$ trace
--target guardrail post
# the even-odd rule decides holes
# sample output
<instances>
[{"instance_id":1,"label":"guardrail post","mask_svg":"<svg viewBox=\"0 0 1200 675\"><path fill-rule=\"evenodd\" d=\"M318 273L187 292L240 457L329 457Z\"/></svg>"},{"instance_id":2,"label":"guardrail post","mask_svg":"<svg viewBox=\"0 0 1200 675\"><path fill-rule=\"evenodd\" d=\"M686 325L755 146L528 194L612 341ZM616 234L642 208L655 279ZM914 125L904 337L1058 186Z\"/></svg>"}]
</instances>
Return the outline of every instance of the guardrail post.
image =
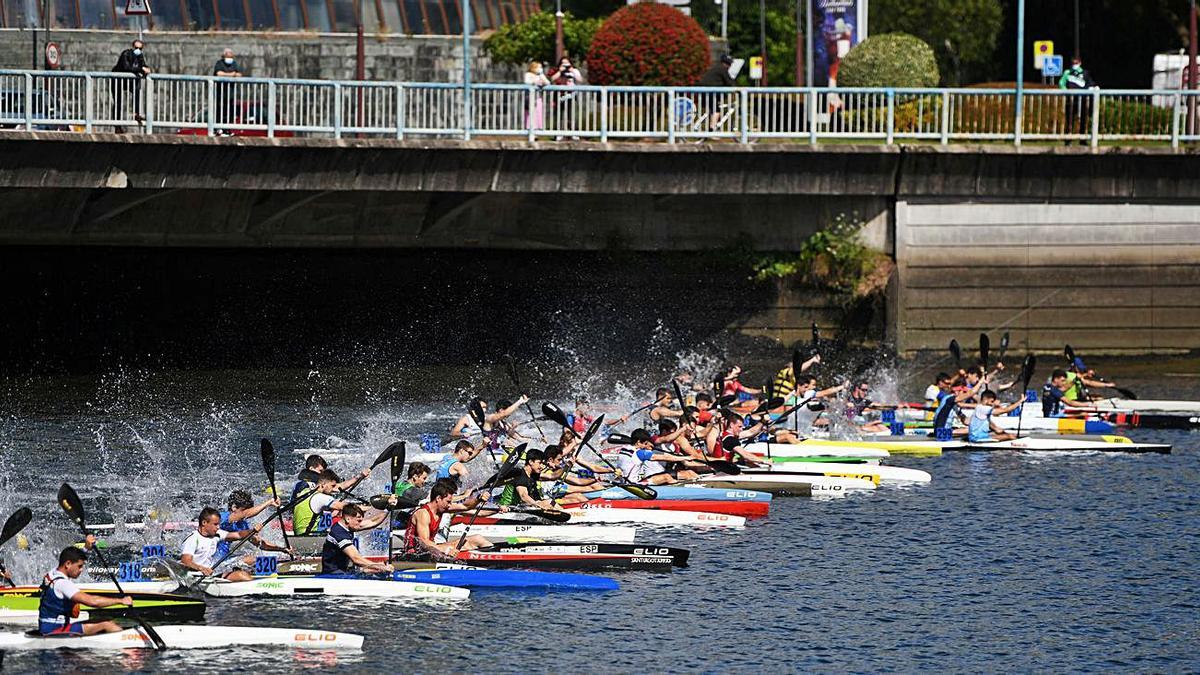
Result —
<instances>
[{"instance_id":1,"label":"guardrail post","mask_svg":"<svg viewBox=\"0 0 1200 675\"><path fill-rule=\"evenodd\" d=\"M807 93L809 101L808 109L809 117L809 139L810 145L817 145L817 134L818 112L817 113L818 98L816 88L811 88Z\"/></svg>"},{"instance_id":2,"label":"guardrail post","mask_svg":"<svg viewBox=\"0 0 1200 675\"><path fill-rule=\"evenodd\" d=\"M1092 115L1090 135L1090 146L1094 148L1098 147L1099 133L1099 123L1101 112L1100 106L1101 100L1099 89L1093 89L1091 93L1092 99Z\"/></svg>"},{"instance_id":3,"label":"guardrail post","mask_svg":"<svg viewBox=\"0 0 1200 675\"><path fill-rule=\"evenodd\" d=\"M207 132L210 138L215 136L216 132L216 111L215 82L214 78L210 77L205 79L206 85L206 110Z\"/></svg>"},{"instance_id":4,"label":"guardrail post","mask_svg":"<svg viewBox=\"0 0 1200 675\"><path fill-rule=\"evenodd\" d=\"M276 133L277 119L277 91L275 81L268 82L267 99L267 104L268 108L267 115L267 138L274 138Z\"/></svg>"},{"instance_id":5,"label":"guardrail post","mask_svg":"<svg viewBox=\"0 0 1200 675\"><path fill-rule=\"evenodd\" d=\"M668 144L674 144L676 132L675 127L675 119L677 114L675 90L673 88L668 90Z\"/></svg>"},{"instance_id":6,"label":"guardrail post","mask_svg":"<svg viewBox=\"0 0 1200 675\"><path fill-rule=\"evenodd\" d=\"M1176 93L1173 97L1173 102L1171 107L1172 115L1171 142L1172 149L1178 149L1180 142L1180 125L1183 114L1183 106L1181 105L1183 97L1181 93Z\"/></svg>"},{"instance_id":7,"label":"guardrail post","mask_svg":"<svg viewBox=\"0 0 1200 675\"><path fill-rule=\"evenodd\" d=\"M342 136L342 89L340 81L333 84L333 97L334 101L333 110L333 134L335 139L340 139Z\"/></svg>"},{"instance_id":8,"label":"guardrail post","mask_svg":"<svg viewBox=\"0 0 1200 675\"><path fill-rule=\"evenodd\" d=\"M27 72L24 76L24 100L25 122L26 131L32 131L33 121L33 78L32 74Z\"/></svg>"},{"instance_id":9,"label":"guardrail post","mask_svg":"<svg viewBox=\"0 0 1200 675\"><path fill-rule=\"evenodd\" d=\"M889 87L886 91L887 109L887 121L886 144L891 146L894 142L895 120L895 91Z\"/></svg>"},{"instance_id":10,"label":"guardrail post","mask_svg":"<svg viewBox=\"0 0 1200 675\"><path fill-rule=\"evenodd\" d=\"M535 141L535 136L534 123L536 99L535 87L532 85L527 85L527 89L525 93L525 110L526 112L524 117L527 130L527 141L531 143Z\"/></svg>"},{"instance_id":11,"label":"guardrail post","mask_svg":"<svg viewBox=\"0 0 1200 675\"><path fill-rule=\"evenodd\" d=\"M396 83L397 96L396 129L396 137L399 141L404 139L404 129L406 121L407 106L406 91L403 83Z\"/></svg>"},{"instance_id":12,"label":"guardrail post","mask_svg":"<svg viewBox=\"0 0 1200 675\"><path fill-rule=\"evenodd\" d=\"M153 134L155 111L155 90L157 81L152 75L145 78L146 85L145 120L145 134Z\"/></svg>"},{"instance_id":13,"label":"guardrail post","mask_svg":"<svg viewBox=\"0 0 1200 675\"><path fill-rule=\"evenodd\" d=\"M948 91L942 91L941 129L941 145L948 145L949 139L949 132L950 112L949 108L951 100L950 95Z\"/></svg>"},{"instance_id":14,"label":"guardrail post","mask_svg":"<svg viewBox=\"0 0 1200 675\"><path fill-rule=\"evenodd\" d=\"M1014 117L1014 146L1021 146L1022 129L1023 125L1022 119L1022 115L1016 114ZM1014 105L1020 105L1017 101L1016 95L1014 95Z\"/></svg>"},{"instance_id":15,"label":"guardrail post","mask_svg":"<svg viewBox=\"0 0 1200 675\"><path fill-rule=\"evenodd\" d=\"M94 129L94 112L95 104L94 81L93 75L85 74L85 84L84 103L85 107L84 114L84 125L86 133L92 133Z\"/></svg>"},{"instance_id":16,"label":"guardrail post","mask_svg":"<svg viewBox=\"0 0 1200 675\"><path fill-rule=\"evenodd\" d=\"M600 91L600 139L602 143L608 143L609 123L608 115L609 111L609 91L607 87L602 87Z\"/></svg>"},{"instance_id":17,"label":"guardrail post","mask_svg":"<svg viewBox=\"0 0 1200 675\"><path fill-rule=\"evenodd\" d=\"M746 145L749 141L749 98L747 89L743 88L739 91L739 113L740 135L739 142Z\"/></svg>"}]
</instances>

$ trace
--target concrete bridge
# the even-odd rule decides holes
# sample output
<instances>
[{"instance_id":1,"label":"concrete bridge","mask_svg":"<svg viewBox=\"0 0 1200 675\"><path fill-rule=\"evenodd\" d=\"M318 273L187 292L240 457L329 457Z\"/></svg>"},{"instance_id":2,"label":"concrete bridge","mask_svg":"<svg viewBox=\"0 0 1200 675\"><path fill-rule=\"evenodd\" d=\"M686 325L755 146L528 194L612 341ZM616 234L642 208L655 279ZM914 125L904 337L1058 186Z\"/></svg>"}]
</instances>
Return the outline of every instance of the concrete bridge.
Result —
<instances>
[{"instance_id":1,"label":"concrete bridge","mask_svg":"<svg viewBox=\"0 0 1200 675\"><path fill-rule=\"evenodd\" d=\"M868 241L895 256L897 271L890 288L888 331L902 352L943 348L950 338L1009 329L1018 348L1058 350L1065 340L1092 353L1166 351L1200 348L1200 168L1200 155L1189 151L1033 147L756 144L559 143L220 138L174 136L5 132L0 139L0 241L3 245L156 247L457 248L540 250L710 250L737 247L769 251L795 251L809 235L842 213L865 221ZM813 306L796 303L796 312L767 312L743 326L786 340L797 336Z\"/></svg>"}]
</instances>

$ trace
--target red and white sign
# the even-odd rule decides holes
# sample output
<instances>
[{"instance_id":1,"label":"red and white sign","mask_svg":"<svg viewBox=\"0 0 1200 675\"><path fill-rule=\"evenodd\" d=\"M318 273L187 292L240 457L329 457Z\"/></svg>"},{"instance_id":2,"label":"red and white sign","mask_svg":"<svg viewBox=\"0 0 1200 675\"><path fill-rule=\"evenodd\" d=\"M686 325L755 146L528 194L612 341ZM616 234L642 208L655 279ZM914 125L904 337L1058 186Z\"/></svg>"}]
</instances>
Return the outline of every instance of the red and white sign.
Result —
<instances>
[{"instance_id":1,"label":"red and white sign","mask_svg":"<svg viewBox=\"0 0 1200 675\"><path fill-rule=\"evenodd\" d=\"M127 0L125 8L125 13L128 16L143 15L149 15L152 13L149 0Z\"/></svg>"},{"instance_id":2,"label":"red and white sign","mask_svg":"<svg viewBox=\"0 0 1200 675\"><path fill-rule=\"evenodd\" d=\"M45 58L46 64L49 69L57 69L61 64L61 52L59 46L53 42L48 42L45 47Z\"/></svg>"}]
</instances>

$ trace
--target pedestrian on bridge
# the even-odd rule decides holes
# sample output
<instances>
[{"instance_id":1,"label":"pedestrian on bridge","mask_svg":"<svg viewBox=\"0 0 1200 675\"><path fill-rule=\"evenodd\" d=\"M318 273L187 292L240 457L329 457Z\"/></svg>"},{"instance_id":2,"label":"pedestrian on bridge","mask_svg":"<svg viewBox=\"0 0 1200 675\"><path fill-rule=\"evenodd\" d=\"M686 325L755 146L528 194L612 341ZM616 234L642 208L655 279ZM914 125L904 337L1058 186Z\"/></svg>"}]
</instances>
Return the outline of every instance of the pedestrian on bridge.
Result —
<instances>
[{"instance_id":1,"label":"pedestrian on bridge","mask_svg":"<svg viewBox=\"0 0 1200 675\"><path fill-rule=\"evenodd\" d=\"M112 86L113 106L113 120L122 120L125 116L124 102L127 95L132 92L133 98L134 120L140 125L146 120L142 114L141 103L142 80L153 71L147 66L145 58L145 43L140 39L135 39L129 48L122 51L112 72L119 73L128 73L134 76L132 80L124 78L115 78ZM115 133L124 133L124 126L116 126Z\"/></svg>"},{"instance_id":2,"label":"pedestrian on bridge","mask_svg":"<svg viewBox=\"0 0 1200 675\"><path fill-rule=\"evenodd\" d=\"M238 109L241 104L238 99L236 84L222 82L217 84L215 92L216 116L218 123L226 124L231 121L238 123L240 115ZM231 48L225 48L221 57L215 64L213 68L213 76L223 78L239 78L245 76L235 57L234 52ZM219 129L217 135L231 135L228 130Z\"/></svg>"},{"instance_id":3,"label":"pedestrian on bridge","mask_svg":"<svg viewBox=\"0 0 1200 675\"><path fill-rule=\"evenodd\" d=\"M1059 88L1075 94L1066 97L1066 134L1090 135L1092 108L1092 95L1083 92L1099 88L1087 70L1083 67L1081 58L1075 55L1072 59L1071 67L1064 72L1059 81ZM1080 139L1081 144L1087 144L1087 139ZM1072 141L1068 139L1065 143L1069 145Z\"/></svg>"}]
</instances>

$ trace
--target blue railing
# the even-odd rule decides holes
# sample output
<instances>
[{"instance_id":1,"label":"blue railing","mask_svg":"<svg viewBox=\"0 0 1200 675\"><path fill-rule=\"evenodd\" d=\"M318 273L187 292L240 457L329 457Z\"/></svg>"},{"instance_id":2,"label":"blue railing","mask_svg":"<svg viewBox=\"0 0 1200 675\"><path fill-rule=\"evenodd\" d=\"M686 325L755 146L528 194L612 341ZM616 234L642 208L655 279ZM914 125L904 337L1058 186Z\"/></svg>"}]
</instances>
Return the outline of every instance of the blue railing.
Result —
<instances>
[{"instance_id":1,"label":"blue railing","mask_svg":"<svg viewBox=\"0 0 1200 675\"><path fill-rule=\"evenodd\" d=\"M531 141L576 138L602 141L649 140L675 143L722 139L743 143L862 141L885 143L1045 142L1182 144L1200 141L1200 91L1025 89L1022 129L1014 127L1015 90L971 88L939 89L772 88L556 87L536 88L522 85L378 82L209 77L154 75L139 79L126 74L0 70L0 128L89 132L119 130L178 134L344 137L520 138Z\"/></svg>"}]
</instances>

